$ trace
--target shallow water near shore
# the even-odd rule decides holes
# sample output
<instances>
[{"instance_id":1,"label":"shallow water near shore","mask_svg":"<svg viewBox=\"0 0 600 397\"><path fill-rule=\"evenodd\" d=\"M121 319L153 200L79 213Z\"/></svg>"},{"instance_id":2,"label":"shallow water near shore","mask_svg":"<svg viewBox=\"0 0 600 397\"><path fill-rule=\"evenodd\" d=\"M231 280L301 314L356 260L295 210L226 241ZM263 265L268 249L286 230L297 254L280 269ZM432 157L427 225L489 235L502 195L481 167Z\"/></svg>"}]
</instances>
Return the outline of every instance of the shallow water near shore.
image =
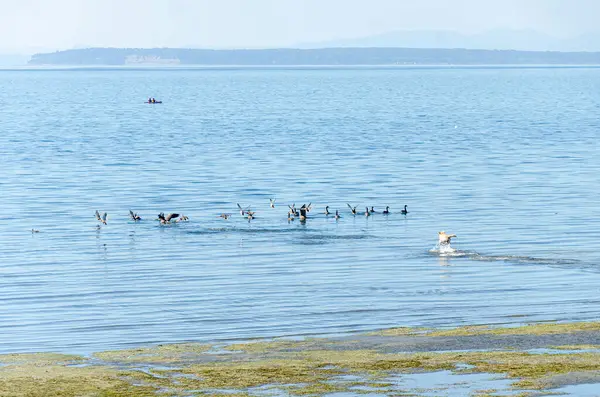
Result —
<instances>
[{"instance_id":1,"label":"shallow water near shore","mask_svg":"<svg viewBox=\"0 0 600 397\"><path fill-rule=\"evenodd\" d=\"M600 316L597 230L600 210L597 194L600 165L597 148L600 70L594 69L364 69L172 70L0 71L0 89L9 94L0 99L0 243L0 353L43 351L86 353L159 343L232 341L261 337L341 334L400 326L448 327L469 324L517 324L547 320L570 321L596 319ZM443 258L430 252L441 229L458 235L452 246L470 255ZM306 224L286 221L287 204L312 202L315 208ZM161 228L154 220L160 211L184 213L189 222ZM392 215L352 216L345 203L382 210L391 205ZM236 211L237 202L258 212L250 224ZM94 210L109 212L108 224L97 230ZM339 222L320 214L326 204L343 215ZM136 224L128 220L129 208L145 219ZM164 101L161 105L143 104L149 95ZM223 212L234 214L227 222L216 217ZM277 198L275 210L268 207L271 196ZM398 213L407 203L409 215Z\"/></svg>"}]
</instances>

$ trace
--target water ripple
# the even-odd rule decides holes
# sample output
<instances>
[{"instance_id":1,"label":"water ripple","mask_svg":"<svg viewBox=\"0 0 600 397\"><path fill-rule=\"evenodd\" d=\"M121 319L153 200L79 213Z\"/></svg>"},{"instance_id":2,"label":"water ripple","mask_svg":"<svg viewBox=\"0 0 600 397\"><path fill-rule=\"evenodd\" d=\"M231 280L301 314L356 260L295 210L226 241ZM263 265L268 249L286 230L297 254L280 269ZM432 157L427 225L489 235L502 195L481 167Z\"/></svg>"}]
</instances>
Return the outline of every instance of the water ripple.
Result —
<instances>
[{"instance_id":1,"label":"water ripple","mask_svg":"<svg viewBox=\"0 0 600 397\"><path fill-rule=\"evenodd\" d=\"M584 69L411 69L309 70L266 70L78 71L0 71L0 84L12 93L10 102L0 98L0 240L3 246L0 264L0 352L35 351L87 352L155 343L236 340L258 337L356 332L395 326L447 326L480 323L597 319L600 315L596 289L600 279L597 234L600 212L597 190L600 167L597 142L600 71ZM428 252L441 229L458 234L452 245L465 255L444 258ZM314 210L306 223L287 222L287 205L313 202ZM351 216L346 204L392 208L390 216ZM163 228L154 221L159 211L188 214L190 222ZM236 202L255 209L257 218L249 222L237 212ZM165 101L161 108L144 106L139 100L153 95ZM108 225L97 229L94 210L109 213ZM343 215L339 222L322 214L326 204ZM145 218L137 224L128 220L129 208ZM217 217L220 213L234 214L227 222ZM269 198L276 198L276 209L269 208ZM406 203L410 214L399 214Z\"/></svg>"}]
</instances>

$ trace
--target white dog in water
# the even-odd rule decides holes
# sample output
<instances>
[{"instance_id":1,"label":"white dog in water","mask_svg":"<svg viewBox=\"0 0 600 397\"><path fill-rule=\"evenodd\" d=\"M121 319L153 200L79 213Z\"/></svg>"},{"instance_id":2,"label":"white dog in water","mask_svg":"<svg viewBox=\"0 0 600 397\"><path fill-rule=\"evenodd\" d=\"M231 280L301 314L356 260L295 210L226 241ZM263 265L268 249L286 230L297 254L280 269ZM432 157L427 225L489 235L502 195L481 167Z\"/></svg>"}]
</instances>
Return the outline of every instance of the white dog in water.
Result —
<instances>
[{"instance_id":1,"label":"white dog in water","mask_svg":"<svg viewBox=\"0 0 600 397\"><path fill-rule=\"evenodd\" d=\"M451 248L450 243L452 238L457 236L453 234L448 234L444 231L440 231L438 234L438 243L437 250L440 254L444 254L455 253L457 249Z\"/></svg>"},{"instance_id":2,"label":"white dog in water","mask_svg":"<svg viewBox=\"0 0 600 397\"><path fill-rule=\"evenodd\" d=\"M448 234L444 231L440 231L439 233L438 231L438 241L440 245L449 245L453 237L458 237L454 234Z\"/></svg>"}]
</instances>

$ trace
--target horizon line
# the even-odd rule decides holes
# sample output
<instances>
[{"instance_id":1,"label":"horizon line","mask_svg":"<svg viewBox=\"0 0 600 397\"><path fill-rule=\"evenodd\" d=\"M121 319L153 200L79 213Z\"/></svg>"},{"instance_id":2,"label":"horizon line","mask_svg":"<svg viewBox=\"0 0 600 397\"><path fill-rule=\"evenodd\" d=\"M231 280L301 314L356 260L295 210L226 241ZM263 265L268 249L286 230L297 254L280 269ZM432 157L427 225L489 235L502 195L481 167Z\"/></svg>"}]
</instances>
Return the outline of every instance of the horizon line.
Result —
<instances>
[{"instance_id":1,"label":"horizon line","mask_svg":"<svg viewBox=\"0 0 600 397\"><path fill-rule=\"evenodd\" d=\"M400 50L426 50L449 51L470 51L493 52L515 52L538 53L577 54L589 54L600 53L600 50L575 50L571 51L555 50L532 50L506 49L473 48L461 47L421 47L399 46L342 46L320 47L301 47L297 46L281 47L244 47L222 48L198 47L113 47L95 47L90 47L74 48L44 52L39 52L31 54L4 54L9 56L14 55L30 56L52 54L64 52L94 50L184 50L207 51L233 52L236 51L314 51L337 50L362 50L385 49L391 50L395 49Z\"/></svg>"}]
</instances>

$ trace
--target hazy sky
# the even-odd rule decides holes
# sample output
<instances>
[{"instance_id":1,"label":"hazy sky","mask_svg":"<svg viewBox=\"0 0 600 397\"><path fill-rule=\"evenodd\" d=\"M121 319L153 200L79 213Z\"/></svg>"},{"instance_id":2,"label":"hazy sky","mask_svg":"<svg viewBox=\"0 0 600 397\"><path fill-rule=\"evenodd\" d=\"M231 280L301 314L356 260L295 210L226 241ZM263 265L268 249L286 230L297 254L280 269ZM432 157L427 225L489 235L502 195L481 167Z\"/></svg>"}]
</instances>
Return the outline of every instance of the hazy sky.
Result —
<instances>
[{"instance_id":1,"label":"hazy sky","mask_svg":"<svg viewBox=\"0 0 600 397\"><path fill-rule=\"evenodd\" d=\"M66 49L78 46L146 47L169 46L178 47L185 46L218 48L231 47L258 47L289 46L299 43L356 37L399 29L449 29L468 33L498 28L531 29L560 36L574 35L599 30L596 19L600 13L600 0L0 0L0 51L29 51L45 49Z\"/></svg>"}]
</instances>

